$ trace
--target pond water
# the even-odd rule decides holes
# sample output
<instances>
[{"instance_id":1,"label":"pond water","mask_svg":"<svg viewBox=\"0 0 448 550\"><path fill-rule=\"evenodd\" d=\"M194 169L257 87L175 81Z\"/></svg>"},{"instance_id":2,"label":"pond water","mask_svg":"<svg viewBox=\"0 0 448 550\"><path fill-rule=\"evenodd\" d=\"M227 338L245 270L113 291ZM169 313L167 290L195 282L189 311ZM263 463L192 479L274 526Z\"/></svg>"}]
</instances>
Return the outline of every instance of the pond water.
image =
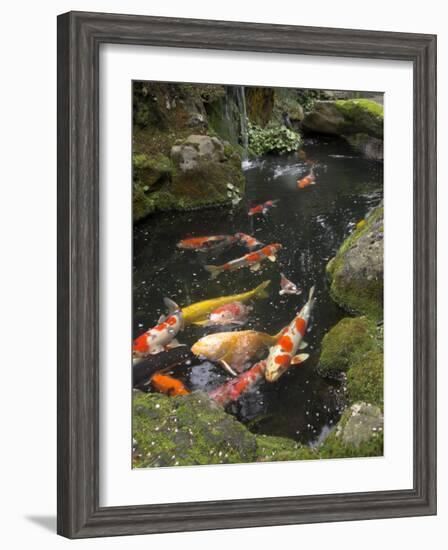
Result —
<instances>
[{"instance_id":1,"label":"pond water","mask_svg":"<svg viewBox=\"0 0 448 550\"><path fill-rule=\"evenodd\" d=\"M235 209L220 208L182 213L157 214L137 225L134 230L133 294L134 298L134 338L155 324L163 308L163 297L167 296L182 306L209 298L242 292L253 288L263 281L270 278L269 299L256 301L249 322L245 327L274 334L291 321L304 303L310 287L315 284L317 297L309 330L306 336L310 358L298 367L292 367L275 383L263 382L227 408L253 432L286 437L311 445L319 441L339 418L343 403L343 389L340 382L322 378L316 372L320 346L324 334L347 313L340 309L329 296L325 267L344 239L369 210L381 201L383 194L382 164L360 158L341 139L306 139L304 147L308 158L315 161L316 185L297 190L296 181L308 174L309 168L296 153L278 156L268 156L245 163L246 197ZM243 255L247 252L243 247L234 246L220 253L198 253L176 249L176 243L185 237L232 233L242 232L252 235L265 244L280 242L283 246L275 263L264 262L261 269L255 273L246 268L222 275L212 282L203 264L220 264ZM228 375L218 366L206 362L175 372L189 389L211 390L228 380ZM179 342L191 345L205 334L222 330L190 326L178 335ZM302 289L302 295L279 296L280 271ZM246 214L250 207L271 199L279 199L278 205L265 216L250 217Z\"/></svg>"}]
</instances>

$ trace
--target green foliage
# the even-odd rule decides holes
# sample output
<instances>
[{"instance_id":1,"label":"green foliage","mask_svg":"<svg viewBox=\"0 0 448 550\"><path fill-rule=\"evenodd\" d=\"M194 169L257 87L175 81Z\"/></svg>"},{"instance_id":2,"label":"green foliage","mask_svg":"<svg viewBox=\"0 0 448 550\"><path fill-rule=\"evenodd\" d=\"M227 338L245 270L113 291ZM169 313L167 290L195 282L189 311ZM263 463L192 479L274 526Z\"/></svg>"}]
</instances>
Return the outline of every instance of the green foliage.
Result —
<instances>
[{"instance_id":1,"label":"green foliage","mask_svg":"<svg viewBox=\"0 0 448 550\"><path fill-rule=\"evenodd\" d=\"M301 143L301 138L299 134L290 129L285 126L281 125L265 128L261 128L249 122L248 127L249 148L252 153L257 156L269 153L280 153L291 152L297 150Z\"/></svg>"}]
</instances>

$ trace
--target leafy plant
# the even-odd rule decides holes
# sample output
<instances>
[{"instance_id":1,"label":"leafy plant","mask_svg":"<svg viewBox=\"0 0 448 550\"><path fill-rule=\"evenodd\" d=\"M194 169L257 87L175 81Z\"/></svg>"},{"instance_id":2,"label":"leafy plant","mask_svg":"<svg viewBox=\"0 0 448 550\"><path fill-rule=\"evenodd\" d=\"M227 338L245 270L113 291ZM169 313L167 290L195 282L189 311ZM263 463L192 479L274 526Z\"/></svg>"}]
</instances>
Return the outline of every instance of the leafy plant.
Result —
<instances>
[{"instance_id":1,"label":"leafy plant","mask_svg":"<svg viewBox=\"0 0 448 550\"><path fill-rule=\"evenodd\" d=\"M282 153L295 151L300 146L301 138L299 134L283 125L279 125L266 128L262 128L249 122L248 125L248 132L249 148L252 153L257 156L269 153Z\"/></svg>"}]
</instances>

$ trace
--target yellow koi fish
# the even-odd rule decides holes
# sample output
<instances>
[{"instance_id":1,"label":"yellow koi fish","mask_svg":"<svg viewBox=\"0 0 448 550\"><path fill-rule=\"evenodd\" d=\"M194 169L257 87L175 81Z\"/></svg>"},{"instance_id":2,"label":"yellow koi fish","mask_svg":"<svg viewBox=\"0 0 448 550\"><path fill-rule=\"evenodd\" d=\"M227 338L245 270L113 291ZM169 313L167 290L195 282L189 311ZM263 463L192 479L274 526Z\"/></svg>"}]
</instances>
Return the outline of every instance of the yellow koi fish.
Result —
<instances>
[{"instance_id":1,"label":"yellow koi fish","mask_svg":"<svg viewBox=\"0 0 448 550\"><path fill-rule=\"evenodd\" d=\"M249 330L243 331L225 332L210 334L205 336L199 340L192 346L191 350L195 355L200 356L212 361L219 362L229 372L235 376L239 372L243 372L245 364L252 360L257 358L270 347L276 344L281 334L273 336L266 333Z\"/></svg>"},{"instance_id":2,"label":"yellow koi fish","mask_svg":"<svg viewBox=\"0 0 448 550\"><path fill-rule=\"evenodd\" d=\"M270 282L268 279L255 288L247 292L235 295L225 296L210 299L195 303L182 308L182 313L184 324L203 324L208 321L208 317L210 313L219 307L234 302L245 302L251 299L267 298L268 296L266 289Z\"/></svg>"}]
</instances>

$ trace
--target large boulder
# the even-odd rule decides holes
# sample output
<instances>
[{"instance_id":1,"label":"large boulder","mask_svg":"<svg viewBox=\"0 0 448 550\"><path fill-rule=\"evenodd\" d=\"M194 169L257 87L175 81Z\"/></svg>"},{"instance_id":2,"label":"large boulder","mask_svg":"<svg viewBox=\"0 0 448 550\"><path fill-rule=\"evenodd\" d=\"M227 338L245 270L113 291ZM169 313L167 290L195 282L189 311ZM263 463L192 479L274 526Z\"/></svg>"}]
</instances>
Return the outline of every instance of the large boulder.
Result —
<instances>
[{"instance_id":1,"label":"large boulder","mask_svg":"<svg viewBox=\"0 0 448 550\"><path fill-rule=\"evenodd\" d=\"M183 172L196 168L202 161L217 162L222 162L226 160L224 153L224 144L218 138L205 135L190 135L182 144L173 146L171 150L171 158L174 164Z\"/></svg>"},{"instance_id":2,"label":"large boulder","mask_svg":"<svg viewBox=\"0 0 448 550\"><path fill-rule=\"evenodd\" d=\"M335 430L335 438L340 440L344 445L358 447L372 440L376 440L381 438L383 429L383 414L380 408L371 404L363 402L357 402L344 412L344 414Z\"/></svg>"},{"instance_id":3,"label":"large boulder","mask_svg":"<svg viewBox=\"0 0 448 550\"><path fill-rule=\"evenodd\" d=\"M326 268L331 283L330 292L334 300L349 312L366 315L375 320L382 320L383 314L383 207L379 206L368 215L363 223L359 224L357 229L345 240L335 257L331 259Z\"/></svg>"},{"instance_id":4,"label":"large boulder","mask_svg":"<svg viewBox=\"0 0 448 550\"><path fill-rule=\"evenodd\" d=\"M358 134L363 134L382 139L383 135L383 106L369 99L344 99L333 101L316 101L312 110L305 115L301 126L307 131L313 133L318 133L330 135L347 136Z\"/></svg>"}]
</instances>

